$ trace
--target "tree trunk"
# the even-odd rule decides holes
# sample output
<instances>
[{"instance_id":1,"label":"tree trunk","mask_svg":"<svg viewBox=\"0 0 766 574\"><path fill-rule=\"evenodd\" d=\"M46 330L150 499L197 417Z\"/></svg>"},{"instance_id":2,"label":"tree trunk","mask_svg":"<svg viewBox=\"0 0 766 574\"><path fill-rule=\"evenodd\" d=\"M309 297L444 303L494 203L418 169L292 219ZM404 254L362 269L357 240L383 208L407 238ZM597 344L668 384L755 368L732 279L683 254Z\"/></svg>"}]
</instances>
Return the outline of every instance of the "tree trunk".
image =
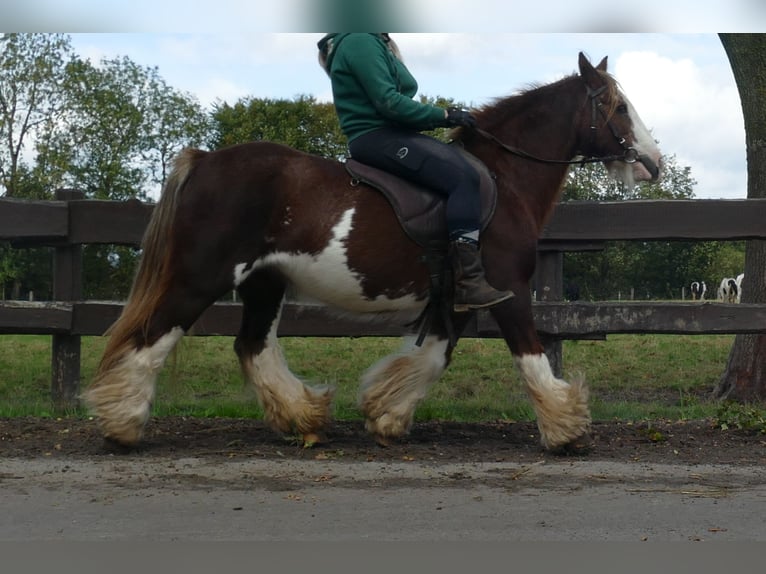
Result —
<instances>
[{"instance_id":1,"label":"tree trunk","mask_svg":"<svg viewBox=\"0 0 766 574\"><path fill-rule=\"evenodd\" d=\"M740 96L745 126L748 182L747 187L747 198L766 198L766 104L766 67L763 62L766 51L766 34L718 34L729 59ZM731 350L726 369L722 375L715 390L716 397L745 402L766 400L766 334L752 335L738 335ZM766 241L747 241L741 302L746 303L766 303Z\"/></svg>"}]
</instances>

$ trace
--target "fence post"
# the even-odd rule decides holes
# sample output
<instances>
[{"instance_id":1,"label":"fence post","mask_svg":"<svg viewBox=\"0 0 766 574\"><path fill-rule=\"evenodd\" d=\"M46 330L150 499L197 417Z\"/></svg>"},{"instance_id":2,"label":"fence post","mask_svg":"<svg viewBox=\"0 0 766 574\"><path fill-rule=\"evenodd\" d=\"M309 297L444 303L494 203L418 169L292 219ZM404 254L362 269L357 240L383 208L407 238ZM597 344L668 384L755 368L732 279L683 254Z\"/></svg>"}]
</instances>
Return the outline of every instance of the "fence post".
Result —
<instances>
[{"instance_id":1,"label":"fence post","mask_svg":"<svg viewBox=\"0 0 766 574\"><path fill-rule=\"evenodd\" d=\"M542 251L538 251L535 280L538 301L563 301L563 253L559 251ZM558 377L562 376L563 361L561 338L542 335L541 340L544 347L554 375Z\"/></svg>"},{"instance_id":2,"label":"fence post","mask_svg":"<svg viewBox=\"0 0 766 574\"><path fill-rule=\"evenodd\" d=\"M54 407L59 410L76 407L79 403L78 399L80 383L81 339L79 335L63 334L53 334L52 339L51 368L52 372L51 395ZM65 244L56 246L53 255L53 298L57 301L72 302L82 299L82 245ZM60 189L55 192L55 200L66 201L85 198L84 192L68 189Z\"/></svg>"}]
</instances>

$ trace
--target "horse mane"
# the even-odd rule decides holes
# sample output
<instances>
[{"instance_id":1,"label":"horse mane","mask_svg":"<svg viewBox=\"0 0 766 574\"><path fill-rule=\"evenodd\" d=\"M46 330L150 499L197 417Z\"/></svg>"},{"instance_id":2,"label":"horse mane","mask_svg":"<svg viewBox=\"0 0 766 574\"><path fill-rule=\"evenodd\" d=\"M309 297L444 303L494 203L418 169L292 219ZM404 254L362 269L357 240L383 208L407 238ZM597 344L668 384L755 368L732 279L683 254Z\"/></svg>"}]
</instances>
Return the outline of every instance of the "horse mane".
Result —
<instances>
[{"instance_id":1,"label":"horse mane","mask_svg":"<svg viewBox=\"0 0 766 574\"><path fill-rule=\"evenodd\" d=\"M546 83L535 82L527 84L524 88L509 96L495 98L488 103L476 109L475 114L480 123L484 125L497 125L504 122L509 118L524 114L532 105L549 104L551 99L558 97L561 93L563 87L582 77L578 74L574 73L552 82ZM611 74L597 70L599 74L605 81L609 106L604 110L608 119L613 115L619 102L618 93L619 87L617 81ZM464 132L463 128L458 128L455 133L455 137L459 138Z\"/></svg>"}]
</instances>

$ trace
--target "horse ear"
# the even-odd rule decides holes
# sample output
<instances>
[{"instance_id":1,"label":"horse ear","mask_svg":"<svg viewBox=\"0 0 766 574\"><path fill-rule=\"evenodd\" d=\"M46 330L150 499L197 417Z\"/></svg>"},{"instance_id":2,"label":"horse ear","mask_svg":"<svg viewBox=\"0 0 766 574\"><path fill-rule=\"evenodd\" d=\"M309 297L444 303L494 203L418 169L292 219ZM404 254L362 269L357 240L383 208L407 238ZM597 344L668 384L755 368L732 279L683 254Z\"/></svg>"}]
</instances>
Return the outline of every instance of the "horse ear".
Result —
<instances>
[{"instance_id":1,"label":"horse ear","mask_svg":"<svg viewBox=\"0 0 766 574\"><path fill-rule=\"evenodd\" d=\"M580 71L581 75L583 75L587 69L592 68L590 62L583 52L579 52L578 57L578 64Z\"/></svg>"},{"instance_id":2,"label":"horse ear","mask_svg":"<svg viewBox=\"0 0 766 574\"><path fill-rule=\"evenodd\" d=\"M594 80L597 75L596 71L588 59L582 51L579 54L578 62L580 71L580 75L587 81L592 79Z\"/></svg>"},{"instance_id":3,"label":"horse ear","mask_svg":"<svg viewBox=\"0 0 766 574\"><path fill-rule=\"evenodd\" d=\"M583 52L579 52L579 66L581 75L585 75L593 69L593 67L588 59ZM596 67L595 69L601 72L606 72L607 68L607 63L608 57L605 56Z\"/></svg>"}]
</instances>

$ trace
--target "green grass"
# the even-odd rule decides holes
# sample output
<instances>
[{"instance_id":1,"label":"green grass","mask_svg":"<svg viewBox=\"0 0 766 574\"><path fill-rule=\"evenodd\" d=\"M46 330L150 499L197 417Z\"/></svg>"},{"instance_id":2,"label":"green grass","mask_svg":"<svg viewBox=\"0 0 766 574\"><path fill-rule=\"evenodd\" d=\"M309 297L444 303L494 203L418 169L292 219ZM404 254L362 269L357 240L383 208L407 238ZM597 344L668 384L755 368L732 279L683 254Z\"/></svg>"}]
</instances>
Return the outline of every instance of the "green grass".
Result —
<instances>
[{"instance_id":1,"label":"green grass","mask_svg":"<svg viewBox=\"0 0 766 574\"><path fill-rule=\"evenodd\" d=\"M590 386L593 420L697 419L713 417L720 404L709 397L724 368L734 336L615 335L604 341L565 341L563 346L564 378L582 375ZM534 416L506 347L500 339L463 339L459 343L450 366L415 413L418 420L438 419L470 422L502 420L532 420ZM176 354L168 362L159 379L154 416L177 415L204 417L262 417L253 392L243 384L231 337L189 337L183 340ZM290 338L281 340L291 370L306 381L336 386L335 417L344 420L361 418L356 405L358 382L366 367L399 348L400 340L387 338ZM4 335L0 337L0 416L56 416L50 400L50 336ZM86 336L82 340L82 386L91 381L106 339ZM83 410L76 410L69 415L84 416Z\"/></svg>"}]
</instances>

